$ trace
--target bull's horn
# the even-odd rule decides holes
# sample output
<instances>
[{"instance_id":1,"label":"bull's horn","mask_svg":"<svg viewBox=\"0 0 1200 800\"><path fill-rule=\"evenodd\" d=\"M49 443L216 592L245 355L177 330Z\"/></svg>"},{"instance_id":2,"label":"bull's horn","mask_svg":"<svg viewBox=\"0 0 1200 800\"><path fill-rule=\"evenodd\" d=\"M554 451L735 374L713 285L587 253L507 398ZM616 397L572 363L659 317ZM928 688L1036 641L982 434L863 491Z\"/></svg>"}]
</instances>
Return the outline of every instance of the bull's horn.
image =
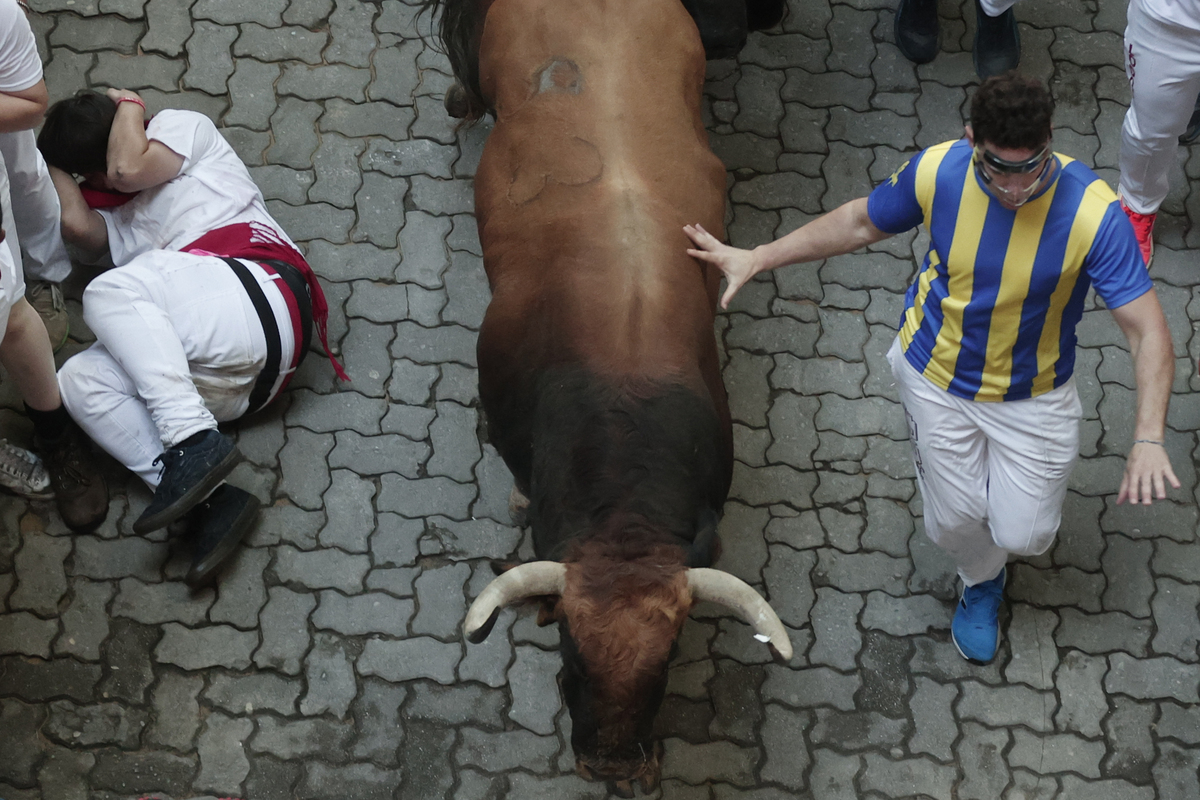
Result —
<instances>
[{"instance_id":1,"label":"bull's horn","mask_svg":"<svg viewBox=\"0 0 1200 800\"><path fill-rule=\"evenodd\" d=\"M731 608L746 622L754 628L757 638L766 642L783 662L790 661L794 652L784 625L769 604L753 588L737 577L719 570L706 568L692 568L687 570L689 587L695 599L714 602Z\"/></svg>"},{"instance_id":2,"label":"bull's horn","mask_svg":"<svg viewBox=\"0 0 1200 800\"><path fill-rule=\"evenodd\" d=\"M494 578L472 604L466 615L463 626L466 637L473 643L481 642L490 632L502 608L530 597L545 595L560 595L564 588L566 571L562 563L551 561L538 561L519 565Z\"/></svg>"}]
</instances>

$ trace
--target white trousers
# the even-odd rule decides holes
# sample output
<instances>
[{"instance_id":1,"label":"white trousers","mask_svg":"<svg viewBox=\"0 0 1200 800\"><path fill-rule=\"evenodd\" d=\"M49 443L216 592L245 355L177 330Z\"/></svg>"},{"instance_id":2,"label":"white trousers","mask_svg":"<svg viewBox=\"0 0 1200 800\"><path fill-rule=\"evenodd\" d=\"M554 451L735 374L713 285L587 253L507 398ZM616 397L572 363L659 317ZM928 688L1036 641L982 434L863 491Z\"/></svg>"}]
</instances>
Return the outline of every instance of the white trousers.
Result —
<instances>
[{"instance_id":1,"label":"white trousers","mask_svg":"<svg viewBox=\"0 0 1200 800\"><path fill-rule=\"evenodd\" d=\"M96 335L97 344L66 361L58 376L63 402L69 413L96 443L155 489L160 471L152 462L166 448L194 434L245 414L254 382L266 363L267 351L262 325L245 289L228 264L214 257L159 250L151 251L94 279L83 294L84 319ZM296 346L286 303L268 274L252 262L244 262L258 281L275 313L282 340L282 363L290 364Z\"/></svg>"},{"instance_id":2,"label":"white trousers","mask_svg":"<svg viewBox=\"0 0 1200 800\"><path fill-rule=\"evenodd\" d=\"M61 236L60 221L61 214L59 200L32 131L26 130L0 134L0 155L3 159L6 185L0 191L0 207L3 211L7 242L17 267L31 278L59 283L70 275L71 264Z\"/></svg>"},{"instance_id":3,"label":"white trousers","mask_svg":"<svg viewBox=\"0 0 1200 800\"><path fill-rule=\"evenodd\" d=\"M975 402L954 396L931 383L909 364L896 340L888 354L909 425L927 535L956 561L959 574L967 586L996 578L1010 555L1039 555L1049 548L1059 527L1069 474L1078 454L1079 426L1082 410L1074 380L1035 398L1002 402Z\"/></svg>"},{"instance_id":4,"label":"white trousers","mask_svg":"<svg viewBox=\"0 0 1200 800\"><path fill-rule=\"evenodd\" d=\"M999 16L1013 6L1018 0L980 0L980 4L986 14L991 17Z\"/></svg>"},{"instance_id":5,"label":"white trousers","mask_svg":"<svg viewBox=\"0 0 1200 800\"><path fill-rule=\"evenodd\" d=\"M14 304L24 296L25 286L21 272L16 266L8 248L0 244L0 343L4 339L11 310ZM0 169L1 177L4 169Z\"/></svg>"},{"instance_id":6,"label":"white trousers","mask_svg":"<svg viewBox=\"0 0 1200 800\"><path fill-rule=\"evenodd\" d=\"M1123 199L1133 211L1144 214L1154 214L1168 194L1170 173L1176 157L1179 136L1185 131L1200 91L1200 29L1200 20L1196 20L1196 29L1164 23L1148 15L1139 0L1131 0L1128 8L1125 47L1126 70L1131 90L1131 105L1125 116L1122 131L1119 187Z\"/></svg>"}]
</instances>

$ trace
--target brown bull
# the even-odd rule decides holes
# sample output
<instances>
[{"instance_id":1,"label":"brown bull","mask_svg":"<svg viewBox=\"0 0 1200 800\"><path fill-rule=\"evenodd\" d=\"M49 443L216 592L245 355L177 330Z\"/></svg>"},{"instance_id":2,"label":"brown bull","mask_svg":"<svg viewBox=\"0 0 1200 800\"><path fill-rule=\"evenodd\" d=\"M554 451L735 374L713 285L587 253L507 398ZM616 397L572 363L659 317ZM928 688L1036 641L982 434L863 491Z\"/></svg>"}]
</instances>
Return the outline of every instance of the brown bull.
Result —
<instances>
[{"instance_id":1,"label":"brown bull","mask_svg":"<svg viewBox=\"0 0 1200 800\"><path fill-rule=\"evenodd\" d=\"M627 797L636 778L648 791L658 780L660 749L652 738L652 721L664 694L671 647L695 601L713 599L734 608L783 659L792 655L786 632L771 608L744 582L708 567L716 554L715 528L728 490L732 463L731 426L712 327L719 273L686 256L685 221L722 230L726 171L709 149L699 109L706 60L696 27L678 0L496 0L487 8L445 6L442 32L473 108L494 110L496 120L476 175L476 215L492 297L478 340L480 391L490 436L527 498L538 562L521 565L498 577L474 603L463 626L472 642L485 638L502 606L531 597L545 598L547 617L561 623L562 689L572 717L577 769L585 778L610 780Z\"/></svg>"}]
</instances>

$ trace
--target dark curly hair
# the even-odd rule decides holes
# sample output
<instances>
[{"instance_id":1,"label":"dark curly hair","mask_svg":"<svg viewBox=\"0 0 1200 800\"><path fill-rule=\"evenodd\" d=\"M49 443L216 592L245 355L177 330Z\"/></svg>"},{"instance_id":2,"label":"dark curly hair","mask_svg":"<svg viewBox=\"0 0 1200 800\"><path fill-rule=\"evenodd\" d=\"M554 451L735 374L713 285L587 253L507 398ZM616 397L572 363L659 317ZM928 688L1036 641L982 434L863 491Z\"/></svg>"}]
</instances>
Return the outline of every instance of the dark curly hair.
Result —
<instances>
[{"instance_id":1,"label":"dark curly hair","mask_svg":"<svg viewBox=\"0 0 1200 800\"><path fill-rule=\"evenodd\" d=\"M116 103L108 96L88 90L82 90L73 97L58 101L47 112L42 129L37 138L37 146L46 162L69 173L80 175L86 173L107 171L107 144L116 110Z\"/></svg>"},{"instance_id":2,"label":"dark curly hair","mask_svg":"<svg viewBox=\"0 0 1200 800\"><path fill-rule=\"evenodd\" d=\"M1054 106L1050 93L1040 81L1019 75L1014 70L985 80L972 97L970 111L970 120L976 142L985 142L1003 148L1038 149L1051 137L1051 122Z\"/></svg>"}]
</instances>

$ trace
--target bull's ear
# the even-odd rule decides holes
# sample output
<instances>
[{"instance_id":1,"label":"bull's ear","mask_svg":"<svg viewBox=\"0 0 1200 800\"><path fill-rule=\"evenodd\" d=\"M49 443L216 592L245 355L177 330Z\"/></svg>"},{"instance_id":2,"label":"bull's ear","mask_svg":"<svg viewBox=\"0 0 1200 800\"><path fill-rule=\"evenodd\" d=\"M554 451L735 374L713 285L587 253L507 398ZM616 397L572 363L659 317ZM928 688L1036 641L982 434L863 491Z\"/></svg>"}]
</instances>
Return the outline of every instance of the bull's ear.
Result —
<instances>
[{"instance_id":1,"label":"bull's ear","mask_svg":"<svg viewBox=\"0 0 1200 800\"><path fill-rule=\"evenodd\" d=\"M556 597L547 597L542 599L539 605L537 620L538 627L545 627L556 623L560 620L559 607L559 599Z\"/></svg>"}]
</instances>

